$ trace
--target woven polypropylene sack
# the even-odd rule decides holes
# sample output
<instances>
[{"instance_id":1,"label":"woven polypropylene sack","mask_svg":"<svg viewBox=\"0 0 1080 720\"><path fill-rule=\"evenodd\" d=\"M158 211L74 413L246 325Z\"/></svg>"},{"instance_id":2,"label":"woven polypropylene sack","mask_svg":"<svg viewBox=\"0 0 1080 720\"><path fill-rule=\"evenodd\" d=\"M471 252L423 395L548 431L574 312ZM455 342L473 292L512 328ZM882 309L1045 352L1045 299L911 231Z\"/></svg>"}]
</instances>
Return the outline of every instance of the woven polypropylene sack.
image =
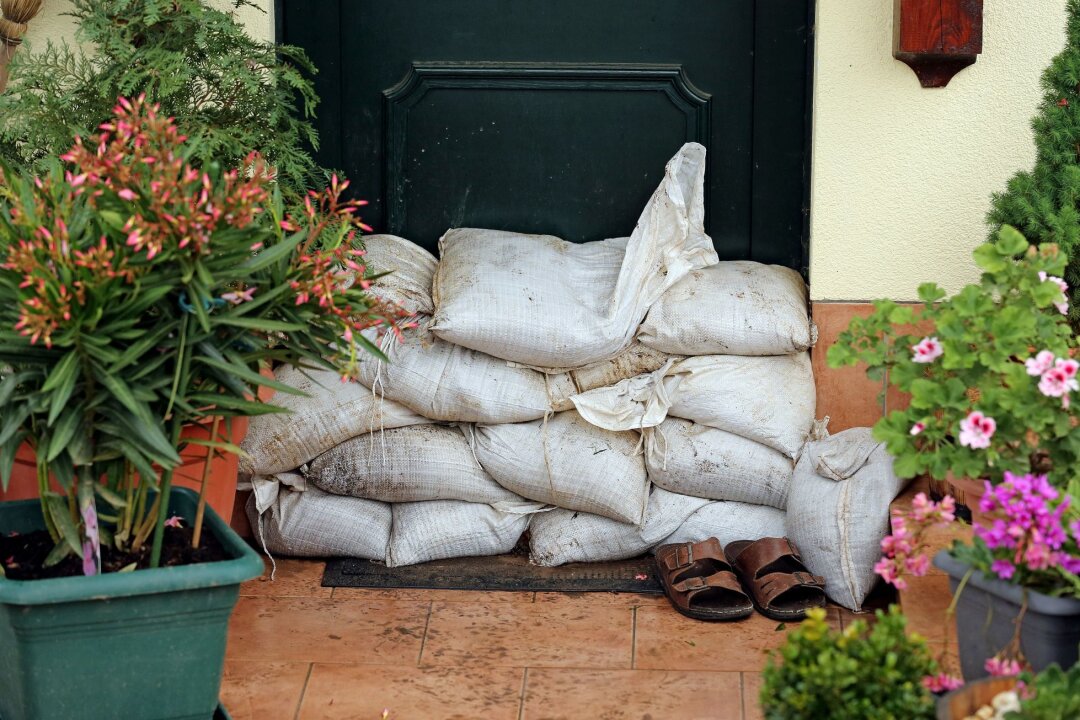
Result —
<instances>
[{"instance_id":1,"label":"woven polypropylene sack","mask_svg":"<svg viewBox=\"0 0 1080 720\"><path fill-rule=\"evenodd\" d=\"M795 354L808 350L816 339L816 331L809 318L806 287L801 276L791 268L748 261L728 261L692 272L660 297L650 310L637 335L642 344L666 353L684 355L737 355L758 356Z\"/></svg>"},{"instance_id":2,"label":"woven polypropylene sack","mask_svg":"<svg viewBox=\"0 0 1080 720\"><path fill-rule=\"evenodd\" d=\"M696 510L710 501L673 493L658 488L652 489L644 521L641 525L623 523L607 518L582 512L560 509L535 515L530 526L530 555L532 563L543 566L557 566L572 562L611 561L635 557L646 552L673 532Z\"/></svg>"},{"instance_id":3,"label":"woven polypropylene sack","mask_svg":"<svg viewBox=\"0 0 1080 720\"><path fill-rule=\"evenodd\" d=\"M893 462L884 445L874 441L870 428L853 428L810 444L796 467L789 498L786 528L787 536L796 543L810 572L825 578L827 594L832 600L849 609L858 610L878 579L873 568L882 555L880 545L889 528L890 504L906 485L908 480L898 478L893 470ZM864 458L859 468L847 467L841 481L819 474L820 463L831 458Z\"/></svg>"},{"instance_id":4,"label":"woven polypropylene sack","mask_svg":"<svg viewBox=\"0 0 1080 720\"><path fill-rule=\"evenodd\" d=\"M718 262L710 237L704 233L705 148L695 143L686 144L667 165L664 179L646 206L630 238L575 244L550 236L525 235L497 230L451 229L440 240L441 260L432 286L436 310L432 331L448 341L528 366L544 368L577 368L611 358L628 346L651 304L688 272Z\"/></svg>"},{"instance_id":5,"label":"woven polypropylene sack","mask_svg":"<svg viewBox=\"0 0 1080 720\"><path fill-rule=\"evenodd\" d=\"M250 496L246 509L256 539L269 553L300 557L349 557L385 560L391 532L392 516L391 506L385 503L354 498L333 496L308 485L304 492L282 487L263 512L259 513L256 494Z\"/></svg>"},{"instance_id":6,"label":"woven polypropylene sack","mask_svg":"<svg viewBox=\"0 0 1080 720\"><path fill-rule=\"evenodd\" d=\"M376 279L369 288L369 292L382 300L402 307L407 313L430 316L435 310L431 295L432 283L438 260L426 250L406 239L392 235L367 235L363 238L365 254L364 260L369 272L389 273Z\"/></svg>"},{"instance_id":7,"label":"woven polypropylene sack","mask_svg":"<svg viewBox=\"0 0 1080 720\"><path fill-rule=\"evenodd\" d=\"M278 392L269 402L289 412L251 417L247 434L241 446L245 453L240 458L241 472L250 475L267 475L295 470L320 454L353 437L375 431L429 422L426 418L391 400L375 396L371 390L356 382L343 382L337 373L324 370L300 370L286 365L275 372L275 379L303 392L303 396Z\"/></svg>"},{"instance_id":8,"label":"woven polypropylene sack","mask_svg":"<svg viewBox=\"0 0 1080 720\"><path fill-rule=\"evenodd\" d=\"M646 459L647 472L652 483L671 492L711 499L741 502L785 509L794 465L792 459L775 449L731 433L677 418L669 418L648 432Z\"/></svg>"},{"instance_id":9,"label":"woven polypropylene sack","mask_svg":"<svg viewBox=\"0 0 1080 720\"><path fill-rule=\"evenodd\" d=\"M440 500L456 500L481 503L515 502L522 499L498 484L478 463L460 428L436 425L418 425L355 438L339 445L314 459L310 464L306 476L310 482L326 492L394 503Z\"/></svg>"},{"instance_id":10,"label":"woven polypropylene sack","mask_svg":"<svg viewBox=\"0 0 1080 720\"><path fill-rule=\"evenodd\" d=\"M678 387L668 391L671 402L669 415L717 428L759 442L796 459L815 428L816 390L809 353L795 355L770 357L713 356L691 357L677 362L664 382Z\"/></svg>"},{"instance_id":11,"label":"woven polypropylene sack","mask_svg":"<svg viewBox=\"0 0 1080 720\"><path fill-rule=\"evenodd\" d=\"M785 512L771 507L735 502L715 501L707 504L697 510L671 535L659 544L666 544L688 542L698 542L715 536L723 546L738 540L756 540L765 537L783 537L785 532Z\"/></svg>"},{"instance_id":12,"label":"woven polypropylene sack","mask_svg":"<svg viewBox=\"0 0 1080 720\"><path fill-rule=\"evenodd\" d=\"M565 398L573 394L572 382L568 375L549 376L528 368L509 366L504 360L439 339L422 327L404 331L403 342L384 342L388 363L373 357L364 359L360 366L359 380L362 384L430 419L448 422L511 423L541 418L552 410L553 398Z\"/></svg>"},{"instance_id":13,"label":"woven polypropylene sack","mask_svg":"<svg viewBox=\"0 0 1080 720\"><path fill-rule=\"evenodd\" d=\"M488 505L455 501L433 501L393 505L393 528L386 564L392 567L409 565L446 558L487 556L508 553L513 549L528 526L531 517L528 513L502 512Z\"/></svg>"},{"instance_id":14,"label":"woven polypropylene sack","mask_svg":"<svg viewBox=\"0 0 1080 720\"><path fill-rule=\"evenodd\" d=\"M526 498L560 507L599 515L623 522L638 524L642 521L648 497L648 484L643 457L637 453L640 437L635 432L612 432L590 425L574 411L557 414L546 421L486 426L478 425L475 429L475 452L481 464L499 484Z\"/></svg>"}]
</instances>

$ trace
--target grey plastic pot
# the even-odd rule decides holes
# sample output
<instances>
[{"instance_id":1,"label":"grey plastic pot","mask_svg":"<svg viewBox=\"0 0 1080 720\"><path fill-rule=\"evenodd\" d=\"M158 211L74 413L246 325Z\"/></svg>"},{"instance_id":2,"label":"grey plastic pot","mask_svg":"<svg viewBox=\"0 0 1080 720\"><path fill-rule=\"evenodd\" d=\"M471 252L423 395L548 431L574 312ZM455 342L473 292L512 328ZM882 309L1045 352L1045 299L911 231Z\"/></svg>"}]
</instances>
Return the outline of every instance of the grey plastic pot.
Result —
<instances>
[{"instance_id":1,"label":"grey plastic pot","mask_svg":"<svg viewBox=\"0 0 1080 720\"><path fill-rule=\"evenodd\" d=\"M967 681L988 676L983 664L1011 643L1015 630L1014 620L1019 616L1025 591L1020 587L975 571L971 576L957 602L956 612L959 653L962 672ZM1027 594L1028 607L1021 627L1021 647L1025 657L1036 672L1054 663L1066 668L1074 665L1080 655L1080 600L1053 597L1029 590ZM947 551L940 551L933 563L949 575L953 593L971 567L953 558Z\"/></svg>"}]
</instances>

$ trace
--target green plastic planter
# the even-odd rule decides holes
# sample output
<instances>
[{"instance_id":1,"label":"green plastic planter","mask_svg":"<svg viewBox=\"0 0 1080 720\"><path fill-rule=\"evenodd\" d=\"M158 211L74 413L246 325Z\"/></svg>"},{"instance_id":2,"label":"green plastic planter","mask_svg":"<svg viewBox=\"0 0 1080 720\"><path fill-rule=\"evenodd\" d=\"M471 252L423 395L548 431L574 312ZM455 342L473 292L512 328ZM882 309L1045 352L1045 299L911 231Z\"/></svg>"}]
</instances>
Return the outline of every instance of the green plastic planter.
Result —
<instances>
[{"instance_id":1,"label":"green plastic planter","mask_svg":"<svg viewBox=\"0 0 1080 720\"><path fill-rule=\"evenodd\" d=\"M264 568L260 557L208 507L204 527L217 537L233 559L212 563L95 576L26 581L0 580L0 718L6 720L210 720L217 709L229 618L239 595L239 583L258 576ZM0 504L0 532L28 532L42 528L39 502L32 500ZM198 497L188 489L173 489L169 511L189 520L194 517Z\"/></svg>"}]
</instances>

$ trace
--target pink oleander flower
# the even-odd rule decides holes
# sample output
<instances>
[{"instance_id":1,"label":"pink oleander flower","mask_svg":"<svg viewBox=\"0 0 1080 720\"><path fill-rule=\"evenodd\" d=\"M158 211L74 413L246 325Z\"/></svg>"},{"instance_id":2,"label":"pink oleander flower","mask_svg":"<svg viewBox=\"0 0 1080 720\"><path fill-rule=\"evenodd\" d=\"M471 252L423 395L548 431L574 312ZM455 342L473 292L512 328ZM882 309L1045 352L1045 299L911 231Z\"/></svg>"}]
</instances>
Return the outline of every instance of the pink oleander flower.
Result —
<instances>
[{"instance_id":1,"label":"pink oleander flower","mask_svg":"<svg viewBox=\"0 0 1080 720\"><path fill-rule=\"evenodd\" d=\"M894 560L887 558L882 558L874 567L874 572L878 575L888 584L892 585L899 590L904 590L908 587L906 581L902 578L898 567Z\"/></svg>"},{"instance_id":2,"label":"pink oleander flower","mask_svg":"<svg viewBox=\"0 0 1080 720\"><path fill-rule=\"evenodd\" d=\"M932 693L942 693L958 689L964 684L963 680L945 673L940 673L936 675L924 677L922 681L923 686Z\"/></svg>"},{"instance_id":3,"label":"pink oleander flower","mask_svg":"<svg viewBox=\"0 0 1080 720\"><path fill-rule=\"evenodd\" d=\"M910 435L916 436L922 433L926 428L925 423L921 422L917 422L913 424L910 430Z\"/></svg>"},{"instance_id":4,"label":"pink oleander flower","mask_svg":"<svg viewBox=\"0 0 1080 720\"><path fill-rule=\"evenodd\" d=\"M996 421L991 417L986 416L978 411L972 411L960 424L960 433L959 440L961 445L975 449L984 449L989 447L991 438L996 430Z\"/></svg>"},{"instance_id":5,"label":"pink oleander flower","mask_svg":"<svg viewBox=\"0 0 1080 720\"><path fill-rule=\"evenodd\" d=\"M1036 356L1025 361L1025 366L1028 374L1032 376L1037 377L1042 375L1053 367L1055 359L1054 354L1048 350L1044 350L1039 352Z\"/></svg>"},{"instance_id":6,"label":"pink oleander flower","mask_svg":"<svg viewBox=\"0 0 1080 720\"><path fill-rule=\"evenodd\" d=\"M1019 675L1022 670L1020 663L1013 659L1006 659L999 657L992 657L985 662L984 669L992 676L1014 676Z\"/></svg>"},{"instance_id":7,"label":"pink oleander flower","mask_svg":"<svg viewBox=\"0 0 1080 720\"><path fill-rule=\"evenodd\" d=\"M254 300L253 296L257 289L258 288L253 287L246 289L247 290L225 293L221 297L228 302L234 304L239 304L245 302L250 302Z\"/></svg>"},{"instance_id":8,"label":"pink oleander flower","mask_svg":"<svg viewBox=\"0 0 1080 720\"><path fill-rule=\"evenodd\" d=\"M914 351L913 362L920 363L931 363L943 354L944 350L941 344L936 337L927 337L911 348Z\"/></svg>"},{"instance_id":9,"label":"pink oleander flower","mask_svg":"<svg viewBox=\"0 0 1080 720\"><path fill-rule=\"evenodd\" d=\"M1061 314L1068 314L1068 293L1069 287L1066 281L1060 277L1050 276L1044 271L1039 271L1040 280L1044 282L1048 281L1057 284L1065 298L1065 301L1054 303Z\"/></svg>"},{"instance_id":10,"label":"pink oleander flower","mask_svg":"<svg viewBox=\"0 0 1080 720\"><path fill-rule=\"evenodd\" d=\"M920 577L926 575L930 567L930 559L926 552L925 534L932 527L949 523L955 519L955 499L946 496L940 503L934 503L923 493L919 493L913 500L910 513L895 512L891 519L891 534L882 539L881 546L883 557L874 567L874 571L887 583L901 590L906 589L907 583L903 576Z\"/></svg>"},{"instance_id":11,"label":"pink oleander flower","mask_svg":"<svg viewBox=\"0 0 1080 720\"><path fill-rule=\"evenodd\" d=\"M165 521L164 526L172 528L178 528L178 529L183 527L183 521L181 517L177 515L173 515Z\"/></svg>"}]
</instances>

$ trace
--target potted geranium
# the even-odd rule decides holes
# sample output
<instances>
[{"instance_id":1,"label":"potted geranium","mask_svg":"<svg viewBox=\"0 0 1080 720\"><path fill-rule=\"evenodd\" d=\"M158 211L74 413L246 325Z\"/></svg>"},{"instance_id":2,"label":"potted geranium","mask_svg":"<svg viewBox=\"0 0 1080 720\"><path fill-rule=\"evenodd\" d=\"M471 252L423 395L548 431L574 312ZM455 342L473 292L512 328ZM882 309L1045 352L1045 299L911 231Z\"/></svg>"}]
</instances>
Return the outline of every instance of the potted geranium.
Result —
<instances>
[{"instance_id":1,"label":"potted geranium","mask_svg":"<svg viewBox=\"0 0 1080 720\"><path fill-rule=\"evenodd\" d=\"M975 508L985 480L998 483L1005 473L1051 473L1055 481L1064 484L1076 474L1080 457L1080 418L1069 396L1078 388L1075 338L1067 320L1066 284L1060 278L1068 259L1052 244L1032 248L1014 228L1004 227L994 243L982 244L973 254L983 273L980 281L947 298L944 290L931 282L919 287L922 309L885 300L876 301L873 315L854 320L827 353L831 367L865 363L869 376L910 395L910 406L885 415L874 427L874 437L886 443L900 477L926 476L961 488L951 494ZM914 322L923 332L911 333Z\"/></svg>"},{"instance_id":2,"label":"potted geranium","mask_svg":"<svg viewBox=\"0 0 1080 720\"><path fill-rule=\"evenodd\" d=\"M197 496L170 488L183 428L209 419L276 411L256 400L259 386L295 393L261 372L272 361L350 371L363 351L378 352L359 331L391 325L399 313L365 294L368 276L354 244L359 203L339 201L343 183L309 196L303 218L286 217L267 166L254 154L239 170L194 164L199 148L144 101L121 100L115 115L89 143L78 142L46 176L30 177L3 169L0 187L0 477L6 484L17 449L27 445L34 453L40 485L40 500L0 504L1 563L0 584L0 716L7 720L53 717L104 718L210 717L216 706L227 624L241 582L261 572L261 560L210 510L201 540ZM218 439L187 439L223 450L237 450Z\"/></svg>"}]
</instances>

